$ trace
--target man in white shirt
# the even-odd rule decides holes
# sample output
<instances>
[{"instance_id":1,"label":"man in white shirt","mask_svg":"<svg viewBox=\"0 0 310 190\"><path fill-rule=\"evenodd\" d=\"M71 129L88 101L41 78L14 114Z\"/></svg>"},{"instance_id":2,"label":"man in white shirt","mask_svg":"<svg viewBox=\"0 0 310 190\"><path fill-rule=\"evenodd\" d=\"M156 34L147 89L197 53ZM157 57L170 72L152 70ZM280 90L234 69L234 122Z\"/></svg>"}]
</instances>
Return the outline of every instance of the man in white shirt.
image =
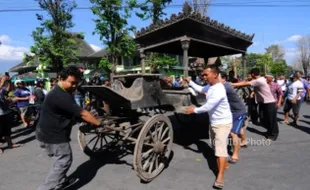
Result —
<instances>
[{"instance_id":1,"label":"man in white shirt","mask_svg":"<svg viewBox=\"0 0 310 190\"><path fill-rule=\"evenodd\" d=\"M204 80L210 85L203 87L196 84L189 79L185 79L189 82L189 85L197 91L206 95L206 103L200 107L197 108L193 106L189 107L186 111L189 115L194 113L198 114L207 112L209 116L210 124L210 130L212 146L215 152L215 156L217 157L217 161L218 171L217 178L214 184L214 188L223 188L224 184L224 171L228 166L227 159L228 155L227 148L227 142L232 126L232 115L226 94L225 86L220 82L220 72L218 68L214 66L210 66L204 70L203 75Z\"/></svg>"},{"instance_id":2,"label":"man in white shirt","mask_svg":"<svg viewBox=\"0 0 310 190\"><path fill-rule=\"evenodd\" d=\"M297 73L295 73L290 77L293 82L290 84L288 88L287 99L284 106L284 110L285 117L283 122L287 124L288 124L289 120L289 112L292 108L294 116L294 121L292 124L295 126L297 126L297 122L299 114L299 110L302 102L302 94L304 91L304 87L303 83L299 80L298 79L299 77Z\"/></svg>"}]
</instances>

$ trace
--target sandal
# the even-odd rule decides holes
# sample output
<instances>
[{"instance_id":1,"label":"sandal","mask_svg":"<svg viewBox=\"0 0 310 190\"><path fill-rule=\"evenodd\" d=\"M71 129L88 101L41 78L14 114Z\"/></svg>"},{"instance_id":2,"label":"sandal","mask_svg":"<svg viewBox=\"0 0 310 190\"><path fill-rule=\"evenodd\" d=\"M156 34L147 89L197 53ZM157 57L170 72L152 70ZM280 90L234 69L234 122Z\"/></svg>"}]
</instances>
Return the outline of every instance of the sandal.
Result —
<instances>
[{"instance_id":1,"label":"sandal","mask_svg":"<svg viewBox=\"0 0 310 190\"><path fill-rule=\"evenodd\" d=\"M282 124L289 124L289 121L281 121Z\"/></svg>"},{"instance_id":2,"label":"sandal","mask_svg":"<svg viewBox=\"0 0 310 190\"><path fill-rule=\"evenodd\" d=\"M10 149L21 147L21 144L13 144L10 146L7 147Z\"/></svg>"},{"instance_id":3,"label":"sandal","mask_svg":"<svg viewBox=\"0 0 310 190\"><path fill-rule=\"evenodd\" d=\"M224 185L224 183L222 182L215 181L214 186L213 184L213 188L218 189L223 189Z\"/></svg>"},{"instance_id":4,"label":"sandal","mask_svg":"<svg viewBox=\"0 0 310 190\"><path fill-rule=\"evenodd\" d=\"M238 159L235 159L230 157L228 161L228 162L232 164L236 164L238 161Z\"/></svg>"},{"instance_id":5,"label":"sandal","mask_svg":"<svg viewBox=\"0 0 310 190\"><path fill-rule=\"evenodd\" d=\"M240 148L247 148L248 147L247 144L240 144Z\"/></svg>"}]
</instances>

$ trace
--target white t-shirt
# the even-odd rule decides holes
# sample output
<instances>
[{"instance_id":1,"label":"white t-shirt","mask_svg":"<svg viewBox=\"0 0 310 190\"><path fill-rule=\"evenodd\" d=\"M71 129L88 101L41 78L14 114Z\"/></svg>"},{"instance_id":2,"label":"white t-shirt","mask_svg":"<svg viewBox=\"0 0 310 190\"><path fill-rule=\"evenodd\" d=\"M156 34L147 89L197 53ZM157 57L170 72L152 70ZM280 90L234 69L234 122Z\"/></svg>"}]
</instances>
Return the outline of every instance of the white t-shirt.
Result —
<instances>
[{"instance_id":1,"label":"white t-shirt","mask_svg":"<svg viewBox=\"0 0 310 190\"><path fill-rule=\"evenodd\" d=\"M200 114L198 113L203 113L208 112L209 118L211 123L214 124L227 124L232 123L232 115L228 101L225 88L223 84L221 83L216 84L212 86L208 85L204 87L202 87L198 85L191 81L189 85L197 91L206 95L206 103L200 107L199 108L195 108L194 112Z\"/></svg>"},{"instance_id":2,"label":"white t-shirt","mask_svg":"<svg viewBox=\"0 0 310 190\"><path fill-rule=\"evenodd\" d=\"M287 83L286 84L285 80L277 80L277 84L281 87L282 91L286 91L286 87Z\"/></svg>"},{"instance_id":3,"label":"white t-shirt","mask_svg":"<svg viewBox=\"0 0 310 190\"><path fill-rule=\"evenodd\" d=\"M299 92L303 92L304 88L303 83L299 80L296 81L292 83L288 86L288 93L287 97L289 100L293 100L297 95ZM301 96L299 96L298 100L302 99L301 98Z\"/></svg>"}]
</instances>

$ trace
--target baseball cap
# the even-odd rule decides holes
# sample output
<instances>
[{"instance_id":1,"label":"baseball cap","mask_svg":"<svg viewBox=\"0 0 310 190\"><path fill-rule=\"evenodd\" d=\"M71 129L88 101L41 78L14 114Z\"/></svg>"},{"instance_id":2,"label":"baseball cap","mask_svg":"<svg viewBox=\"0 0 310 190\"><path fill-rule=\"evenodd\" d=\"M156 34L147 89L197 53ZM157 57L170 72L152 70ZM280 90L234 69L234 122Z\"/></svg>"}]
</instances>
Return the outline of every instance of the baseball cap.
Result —
<instances>
[{"instance_id":1,"label":"baseball cap","mask_svg":"<svg viewBox=\"0 0 310 190\"><path fill-rule=\"evenodd\" d=\"M296 73L292 73L290 76L290 78L298 78L298 74Z\"/></svg>"},{"instance_id":2,"label":"baseball cap","mask_svg":"<svg viewBox=\"0 0 310 190\"><path fill-rule=\"evenodd\" d=\"M275 78L274 77L271 73L270 73L269 73L264 76L269 77Z\"/></svg>"}]
</instances>

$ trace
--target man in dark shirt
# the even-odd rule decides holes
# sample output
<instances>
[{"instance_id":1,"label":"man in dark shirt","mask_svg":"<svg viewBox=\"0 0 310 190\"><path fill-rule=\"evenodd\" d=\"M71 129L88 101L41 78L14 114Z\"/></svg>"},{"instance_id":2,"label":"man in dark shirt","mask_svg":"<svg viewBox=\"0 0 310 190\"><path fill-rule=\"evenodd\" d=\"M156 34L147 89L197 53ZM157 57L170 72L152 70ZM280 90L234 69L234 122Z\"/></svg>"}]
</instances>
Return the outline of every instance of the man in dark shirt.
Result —
<instances>
[{"instance_id":1,"label":"man in dark shirt","mask_svg":"<svg viewBox=\"0 0 310 190\"><path fill-rule=\"evenodd\" d=\"M81 77L78 68L74 67L69 67L64 69L60 73L60 81L53 90L48 93L42 107L41 113L36 130L36 136L41 145L41 147L46 149L47 154L54 159L54 164L43 184L39 188L39 190L61 189L75 182L77 180L72 178L70 179L65 176L70 167L72 162L72 153L70 145L70 137L73 121L75 119L84 121L95 126L101 126L100 122L87 111L82 109L81 107L76 104L72 95L78 84Z\"/></svg>"},{"instance_id":2,"label":"man in dark shirt","mask_svg":"<svg viewBox=\"0 0 310 190\"><path fill-rule=\"evenodd\" d=\"M240 135L242 140L246 139L245 134L245 130L243 129L244 123L247 117L247 114L245 105L238 95L233 87L230 83L226 82L227 78L227 74L225 72L221 72L221 80L226 90L226 93L230 107L233 117L233 126L231 130L231 135L233 142L233 153L230 159L229 158L229 163L235 164L234 163L238 162L239 158L239 152L240 146L239 137Z\"/></svg>"},{"instance_id":3,"label":"man in dark shirt","mask_svg":"<svg viewBox=\"0 0 310 190\"><path fill-rule=\"evenodd\" d=\"M16 148L20 146L20 144L14 144L12 141L11 134L12 120L11 115L11 111L9 107L9 103L8 103L10 99L8 96L8 93L10 90L11 85L9 79L5 77L4 76L1 80L0 85L0 139L2 139L4 137L8 145L8 148ZM2 151L4 150L0 149L0 154L4 152Z\"/></svg>"}]
</instances>

